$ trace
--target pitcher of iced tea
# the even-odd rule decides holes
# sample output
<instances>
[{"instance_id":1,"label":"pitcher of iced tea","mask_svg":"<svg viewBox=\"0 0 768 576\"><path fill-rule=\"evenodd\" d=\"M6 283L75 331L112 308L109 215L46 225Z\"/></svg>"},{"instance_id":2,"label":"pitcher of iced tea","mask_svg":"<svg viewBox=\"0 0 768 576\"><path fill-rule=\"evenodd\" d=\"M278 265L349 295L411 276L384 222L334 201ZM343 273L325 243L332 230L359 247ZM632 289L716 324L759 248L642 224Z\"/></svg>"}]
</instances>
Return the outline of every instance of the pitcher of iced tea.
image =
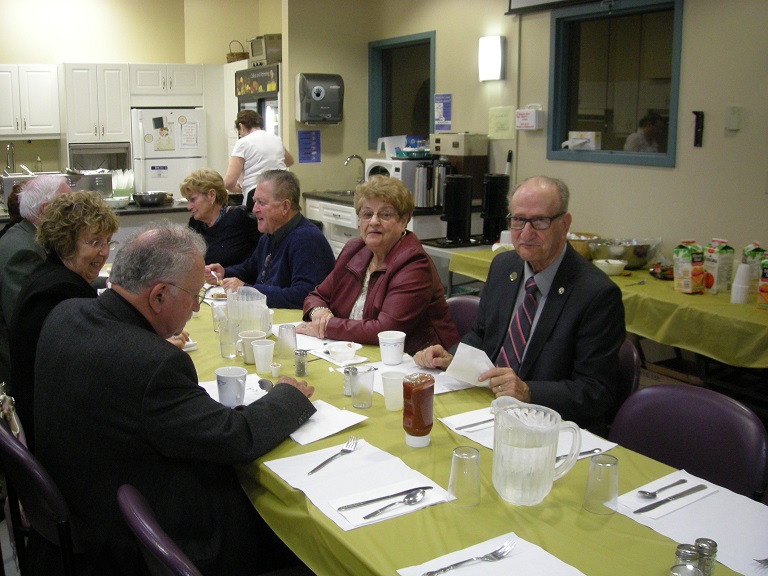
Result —
<instances>
[{"instance_id":1,"label":"pitcher of iced tea","mask_svg":"<svg viewBox=\"0 0 768 576\"><path fill-rule=\"evenodd\" d=\"M573 422L561 420L561 416L555 411L542 406L524 403L507 396L493 400L491 410L494 415L493 485L504 500L517 505L535 505L542 501L550 491L554 481L567 473L575 464L581 445L580 429ZM560 462L556 462L559 433L566 430L573 438L568 456Z\"/></svg>"}]
</instances>

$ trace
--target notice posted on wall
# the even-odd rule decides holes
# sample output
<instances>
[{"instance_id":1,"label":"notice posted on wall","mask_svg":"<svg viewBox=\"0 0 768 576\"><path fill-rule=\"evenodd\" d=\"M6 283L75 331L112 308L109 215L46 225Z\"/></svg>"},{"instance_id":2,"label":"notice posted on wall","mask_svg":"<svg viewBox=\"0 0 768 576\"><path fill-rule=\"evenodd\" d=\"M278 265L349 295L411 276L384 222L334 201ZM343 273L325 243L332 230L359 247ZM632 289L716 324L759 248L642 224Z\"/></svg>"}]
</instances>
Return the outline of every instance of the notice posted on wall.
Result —
<instances>
[{"instance_id":1,"label":"notice posted on wall","mask_svg":"<svg viewBox=\"0 0 768 576\"><path fill-rule=\"evenodd\" d=\"M319 163L321 160L321 139L320 130L298 130L298 155L299 163Z\"/></svg>"},{"instance_id":2,"label":"notice posted on wall","mask_svg":"<svg viewBox=\"0 0 768 576\"><path fill-rule=\"evenodd\" d=\"M434 95L434 132L443 131L451 131L452 123L452 94L444 93Z\"/></svg>"}]
</instances>

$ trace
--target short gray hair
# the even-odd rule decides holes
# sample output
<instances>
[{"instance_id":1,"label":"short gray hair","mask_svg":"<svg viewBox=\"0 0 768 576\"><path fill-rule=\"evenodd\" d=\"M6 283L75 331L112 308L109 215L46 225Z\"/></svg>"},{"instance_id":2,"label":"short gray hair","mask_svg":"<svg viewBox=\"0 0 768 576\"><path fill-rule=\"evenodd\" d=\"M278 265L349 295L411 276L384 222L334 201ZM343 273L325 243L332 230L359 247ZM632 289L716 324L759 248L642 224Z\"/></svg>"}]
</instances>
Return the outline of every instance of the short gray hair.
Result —
<instances>
[{"instance_id":1,"label":"short gray hair","mask_svg":"<svg viewBox=\"0 0 768 576\"><path fill-rule=\"evenodd\" d=\"M148 224L128 240L117 253L110 275L110 281L132 293L138 293L158 282L165 281L180 281L189 271L198 256L204 257L206 250L206 244L202 236L187 226L163 220Z\"/></svg>"},{"instance_id":2,"label":"short gray hair","mask_svg":"<svg viewBox=\"0 0 768 576\"><path fill-rule=\"evenodd\" d=\"M569 200L570 194L568 186L561 179L544 176L536 176L525 179L514 187L510 192L508 198L508 202L510 205L514 195L520 187L532 180L542 180L557 190L560 200L560 206L559 210L564 213L568 211Z\"/></svg>"},{"instance_id":3,"label":"short gray hair","mask_svg":"<svg viewBox=\"0 0 768 576\"><path fill-rule=\"evenodd\" d=\"M277 200L282 200L286 199L290 200L292 209L298 212L301 211L300 199L301 199L300 184L296 175L286 170L276 169L274 170L268 170L263 172L258 175L258 183L269 181L274 182L274 189L273 193Z\"/></svg>"},{"instance_id":4,"label":"short gray hair","mask_svg":"<svg viewBox=\"0 0 768 576\"><path fill-rule=\"evenodd\" d=\"M63 177L59 175L48 174L35 177L25 182L22 186L19 196L19 211L22 218L31 221L38 219L45 205L61 192L62 186L66 187L62 192L72 192Z\"/></svg>"}]
</instances>

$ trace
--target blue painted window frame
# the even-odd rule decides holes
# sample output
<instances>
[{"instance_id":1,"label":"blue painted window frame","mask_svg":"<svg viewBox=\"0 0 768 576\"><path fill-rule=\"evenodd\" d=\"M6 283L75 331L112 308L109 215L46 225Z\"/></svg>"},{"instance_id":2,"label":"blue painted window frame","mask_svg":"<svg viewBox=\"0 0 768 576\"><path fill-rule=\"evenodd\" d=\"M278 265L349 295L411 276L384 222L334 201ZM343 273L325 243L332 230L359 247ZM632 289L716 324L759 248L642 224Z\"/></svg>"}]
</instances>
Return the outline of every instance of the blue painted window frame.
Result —
<instances>
[{"instance_id":1,"label":"blue painted window frame","mask_svg":"<svg viewBox=\"0 0 768 576\"><path fill-rule=\"evenodd\" d=\"M608 0L610 1L553 10L551 14L550 69L549 109L551 118L547 130L547 160L558 160L671 167L675 167L676 155L680 70L682 35L683 0ZM646 12L667 8L674 9L672 54L670 88L669 129L667 151L663 153L644 153L607 150L595 151L573 151L561 148L561 143L567 139L567 116L568 48L567 34L569 26L573 21L586 20L607 15L609 3L613 14L622 15Z\"/></svg>"},{"instance_id":2,"label":"blue painted window frame","mask_svg":"<svg viewBox=\"0 0 768 576\"><path fill-rule=\"evenodd\" d=\"M378 139L384 135L383 116L383 102L384 94L382 72L383 67L382 56L384 50L418 44L428 41L430 49L430 102L434 102L435 82L435 47L436 35L435 31L425 32L372 42L368 43L368 97L369 103L368 143L369 149L375 149L378 143ZM433 103L430 107L430 127L434 127L434 106Z\"/></svg>"}]
</instances>

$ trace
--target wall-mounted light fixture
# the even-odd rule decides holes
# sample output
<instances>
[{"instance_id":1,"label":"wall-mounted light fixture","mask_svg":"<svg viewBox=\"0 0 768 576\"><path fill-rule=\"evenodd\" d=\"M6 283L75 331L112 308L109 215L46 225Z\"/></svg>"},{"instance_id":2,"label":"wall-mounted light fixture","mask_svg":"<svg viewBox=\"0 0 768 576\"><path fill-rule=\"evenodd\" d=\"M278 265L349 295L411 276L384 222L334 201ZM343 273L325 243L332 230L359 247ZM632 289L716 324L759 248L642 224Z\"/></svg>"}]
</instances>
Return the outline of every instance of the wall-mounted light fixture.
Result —
<instances>
[{"instance_id":1,"label":"wall-mounted light fixture","mask_svg":"<svg viewBox=\"0 0 768 576\"><path fill-rule=\"evenodd\" d=\"M479 39L478 59L479 77L479 81L498 80L504 79L505 67L505 37L501 36L486 36Z\"/></svg>"}]
</instances>

